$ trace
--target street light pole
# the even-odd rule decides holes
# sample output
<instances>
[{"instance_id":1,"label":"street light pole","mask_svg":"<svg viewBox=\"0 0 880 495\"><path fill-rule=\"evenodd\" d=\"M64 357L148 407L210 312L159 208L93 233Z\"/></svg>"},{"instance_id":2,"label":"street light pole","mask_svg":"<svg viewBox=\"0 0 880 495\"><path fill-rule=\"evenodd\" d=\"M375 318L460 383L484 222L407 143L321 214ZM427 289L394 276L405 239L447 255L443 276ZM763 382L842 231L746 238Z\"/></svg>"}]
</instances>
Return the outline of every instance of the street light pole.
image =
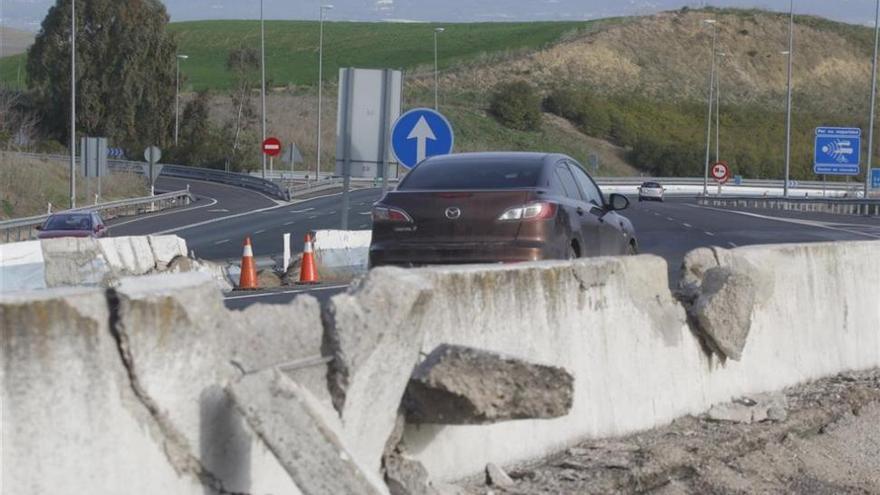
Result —
<instances>
[{"instance_id":1,"label":"street light pole","mask_svg":"<svg viewBox=\"0 0 880 495\"><path fill-rule=\"evenodd\" d=\"M791 123L792 101L792 79L793 57L794 23L794 0L790 0L789 46L788 53L788 73L787 77L788 81L786 111L787 115L786 122L786 143L784 185L784 197L789 197L790 170L791 154Z\"/></svg>"},{"instance_id":2,"label":"street light pole","mask_svg":"<svg viewBox=\"0 0 880 495\"><path fill-rule=\"evenodd\" d=\"M873 162L874 148L873 140L874 136L877 81L878 46L880 48L880 0L877 0L876 4L875 19L875 39L872 70L872 90L870 102L870 118L868 144L868 153L864 195L867 199L871 188L871 178Z\"/></svg>"},{"instance_id":3,"label":"street light pole","mask_svg":"<svg viewBox=\"0 0 880 495\"><path fill-rule=\"evenodd\" d=\"M711 133L715 79L715 60L717 37L717 21L713 19L703 21L712 25L713 29L712 54L711 59L711 65L709 83L708 108L707 127L707 137L704 176L704 184L703 195L708 197L708 188L709 166L711 147Z\"/></svg>"},{"instance_id":4,"label":"street light pole","mask_svg":"<svg viewBox=\"0 0 880 495\"><path fill-rule=\"evenodd\" d=\"M434 101L435 99L434 109L437 110L439 109L439 78L438 55L438 40L439 34L445 31L445 28L435 28L434 33L434 72L435 86L434 90L435 96Z\"/></svg>"},{"instance_id":5,"label":"street light pole","mask_svg":"<svg viewBox=\"0 0 880 495\"><path fill-rule=\"evenodd\" d=\"M333 9L333 5L323 5L320 7L319 40L319 70L318 93L317 128L317 154L315 174L315 180L319 179L321 167L322 141L322 103L323 81L323 48L325 11Z\"/></svg>"},{"instance_id":6,"label":"street light pole","mask_svg":"<svg viewBox=\"0 0 880 495\"><path fill-rule=\"evenodd\" d=\"M265 52L265 24L264 17L263 0L260 0L260 18L261 40L261 76L262 80L261 89L262 127L262 142L266 141L267 135L266 100L266 75ZM266 179L266 157L265 153L261 153L262 165L262 177Z\"/></svg>"},{"instance_id":7,"label":"street light pole","mask_svg":"<svg viewBox=\"0 0 880 495\"><path fill-rule=\"evenodd\" d=\"M176 59L177 66L176 73L175 117L175 123L174 142L175 146L178 146L179 138L179 108L180 86L180 61L188 59L188 55L177 54Z\"/></svg>"},{"instance_id":8,"label":"street light pole","mask_svg":"<svg viewBox=\"0 0 880 495\"><path fill-rule=\"evenodd\" d=\"M71 210L76 207L76 10L75 8L76 0L71 0L71 79L70 83L71 93L71 115L70 138L70 172L69 201Z\"/></svg>"}]
</instances>

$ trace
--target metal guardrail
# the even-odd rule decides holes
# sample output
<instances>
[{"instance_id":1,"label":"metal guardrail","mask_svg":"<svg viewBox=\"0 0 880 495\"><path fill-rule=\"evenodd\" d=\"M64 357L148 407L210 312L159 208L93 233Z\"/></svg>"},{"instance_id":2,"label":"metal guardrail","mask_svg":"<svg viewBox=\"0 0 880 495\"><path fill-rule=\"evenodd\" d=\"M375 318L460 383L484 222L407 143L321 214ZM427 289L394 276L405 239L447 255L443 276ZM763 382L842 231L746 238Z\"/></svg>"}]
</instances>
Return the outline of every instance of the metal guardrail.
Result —
<instances>
[{"instance_id":1,"label":"metal guardrail","mask_svg":"<svg viewBox=\"0 0 880 495\"><path fill-rule=\"evenodd\" d=\"M794 198L765 198L743 197L711 197L709 198L698 198L698 204L705 206L734 207L746 208L765 209L848 215L873 216L880 216L880 199L837 199L815 198L806 199Z\"/></svg>"},{"instance_id":2,"label":"metal guardrail","mask_svg":"<svg viewBox=\"0 0 880 495\"><path fill-rule=\"evenodd\" d=\"M159 211L170 208L188 205L195 199L188 189L180 191L166 193L150 197L134 198L115 201L67 210L62 212L73 212L98 211L105 220L125 216L129 216ZM0 222L0 243L16 242L35 239L38 233L36 227L44 224L51 214L42 215L5 221Z\"/></svg>"},{"instance_id":3,"label":"metal guardrail","mask_svg":"<svg viewBox=\"0 0 880 495\"><path fill-rule=\"evenodd\" d=\"M253 190L283 201L289 201L290 197L288 191L278 184L249 174L226 172L221 170L166 164L160 164L162 168L160 176L175 178L196 180L219 183ZM108 160L108 166L114 171L125 171L145 175L146 162L119 160ZM27 153L16 153L17 156L49 160L56 160L67 163L70 156Z\"/></svg>"}]
</instances>

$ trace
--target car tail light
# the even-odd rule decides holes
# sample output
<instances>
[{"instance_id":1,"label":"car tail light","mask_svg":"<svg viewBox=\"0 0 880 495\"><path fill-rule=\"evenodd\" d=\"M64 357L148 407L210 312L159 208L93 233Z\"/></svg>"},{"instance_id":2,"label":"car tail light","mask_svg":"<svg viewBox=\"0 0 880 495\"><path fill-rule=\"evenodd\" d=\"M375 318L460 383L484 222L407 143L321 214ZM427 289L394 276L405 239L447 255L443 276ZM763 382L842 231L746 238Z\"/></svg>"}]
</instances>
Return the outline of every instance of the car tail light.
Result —
<instances>
[{"instance_id":1,"label":"car tail light","mask_svg":"<svg viewBox=\"0 0 880 495\"><path fill-rule=\"evenodd\" d=\"M497 219L500 221L539 220L553 218L556 214L558 206L554 203L544 202L538 202L508 209Z\"/></svg>"},{"instance_id":2,"label":"car tail light","mask_svg":"<svg viewBox=\"0 0 880 495\"><path fill-rule=\"evenodd\" d=\"M375 206L372 211L372 218L374 222L401 223L412 223L413 221L411 217L404 211L399 209L381 206Z\"/></svg>"}]
</instances>

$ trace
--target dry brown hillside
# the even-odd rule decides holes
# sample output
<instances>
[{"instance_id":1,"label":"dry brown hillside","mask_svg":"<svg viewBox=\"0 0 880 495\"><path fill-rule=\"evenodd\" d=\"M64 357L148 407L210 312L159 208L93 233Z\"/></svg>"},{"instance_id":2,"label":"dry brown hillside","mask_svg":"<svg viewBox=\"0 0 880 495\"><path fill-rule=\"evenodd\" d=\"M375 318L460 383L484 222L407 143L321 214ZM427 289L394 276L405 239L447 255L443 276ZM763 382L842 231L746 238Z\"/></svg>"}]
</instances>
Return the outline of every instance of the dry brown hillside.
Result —
<instances>
[{"instance_id":1,"label":"dry brown hillside","mask_svg":"<svg viewBox=\"0 0 880 495\"><path fill-rule=\"evenodd\" d=\"M788 18L783 15L759 11L693 11L656 14L615 25L516 59L456 71L446 76L448 84L459 84L472 88L491 88L496 82L519 77L544 88L561 83L586 85L600 92L634 92L661 100L705 98L711 49L711 26L702 22L710 17L718 20L719 51L727 55L720 58L722 94L728 101L783 106L786 83L786 57L780 52L788 48ZM864 107L869 91L870 51L865 42L869 29L800 16L796 25L795 69L793 76L798 103L820 102L813 110L833 109L836 113Z\"/></svg>"}]
</instances>

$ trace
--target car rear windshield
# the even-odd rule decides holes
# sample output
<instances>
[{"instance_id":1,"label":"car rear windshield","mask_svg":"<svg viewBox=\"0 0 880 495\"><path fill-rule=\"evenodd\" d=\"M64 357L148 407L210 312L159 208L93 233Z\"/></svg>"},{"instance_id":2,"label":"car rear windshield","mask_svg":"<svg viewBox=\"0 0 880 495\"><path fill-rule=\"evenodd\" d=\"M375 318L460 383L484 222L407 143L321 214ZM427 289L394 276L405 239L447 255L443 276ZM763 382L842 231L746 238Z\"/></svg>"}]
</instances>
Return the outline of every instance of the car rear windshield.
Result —
<instances>
[{"instance_id":1,"label":"car rear windshield","mask_svg":"<svg viewBox=\"0 0 880 495\"><path fill-rule=\"evenodd\" d=\"M467 190L535 188L538 183L543 164L535 160L438 160L423 163L410 172L400 185L399 190Z\"/></svg>"},{"instance_id":2,"label":"car rear windshield","mask_svg":"<svg viewBox=\"0 0 880 495\"><path fill-rule=\"evenodd\" d=\"M91 230L92 226L91 215L87 214L83 214L79 215L61 215L50 217L47 221L44 227L45 230Z\"/></svg>"},{"instance_id":3,"label":"car rear windshield","mask_svg":"<svg viewBox=\"0 0 880 495\"><path fill-rule=\"evenodd\" d=\"M647 188L659 188L661 187L660 184L659 184L655 182L645 182L642 187Z\"/></svg>"}]
</instances>

